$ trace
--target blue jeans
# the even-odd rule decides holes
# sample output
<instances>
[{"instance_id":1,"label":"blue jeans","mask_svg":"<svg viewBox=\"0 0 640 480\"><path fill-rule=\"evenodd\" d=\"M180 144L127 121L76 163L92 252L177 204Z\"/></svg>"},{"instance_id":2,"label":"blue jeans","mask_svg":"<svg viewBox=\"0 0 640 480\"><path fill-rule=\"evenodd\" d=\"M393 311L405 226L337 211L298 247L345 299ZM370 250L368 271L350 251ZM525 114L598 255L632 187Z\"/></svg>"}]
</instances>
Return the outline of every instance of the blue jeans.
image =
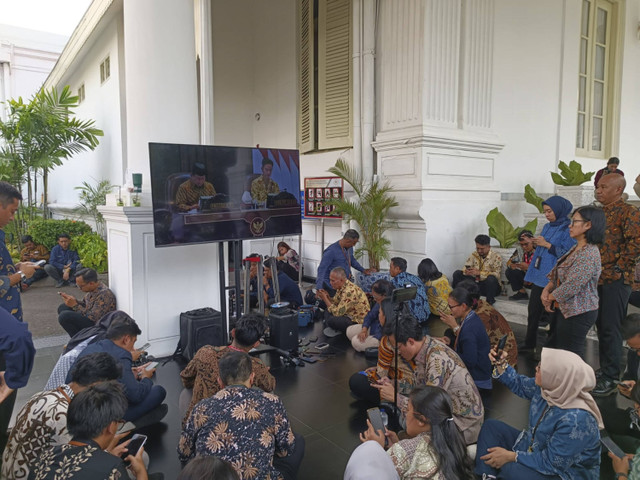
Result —
<instances>
[{"instance_id":1,"label":"blue jeans","mask_svg":"<svg viewBox=\"0 0 640 480\"><path fill-rule=\"evenodd\" d=\"M483 424L480 432L477 444L476 463L474 472L480 476L484 473L493 475L500 479L536 480L559 479L559 476L542 474L524 465L513 462L506 463L501 469L496 469L487 465L481 458L488 453L488 448L493 447L500 447L511 450L516 441L520 431L500 421L492 419L487 419Z\"/></svg>"},{"instance_id":2,"label":"blue jeans","mask_svg":"<svg viewBox=\"0 0 640 480\"><path fill-rule=\"evenodd\" d=\"M145 397L143 401L136 404L130 404L123 418L124 420L133 422L160 405L166 397L166 391L162 386L154 385L147 396Z\"/></svg>"}]
</instances>

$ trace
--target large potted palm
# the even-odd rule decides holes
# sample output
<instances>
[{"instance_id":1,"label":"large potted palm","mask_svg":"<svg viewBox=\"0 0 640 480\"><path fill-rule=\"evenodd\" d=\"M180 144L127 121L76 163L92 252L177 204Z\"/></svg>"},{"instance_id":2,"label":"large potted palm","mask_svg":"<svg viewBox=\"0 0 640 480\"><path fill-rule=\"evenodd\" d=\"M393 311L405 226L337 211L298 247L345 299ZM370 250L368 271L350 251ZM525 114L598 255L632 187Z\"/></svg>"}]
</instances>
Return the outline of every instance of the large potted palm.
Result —
<instances>
[{"instance_id":1,"label":"large potted palm","mask_svg":"<svg viewBox=\"0 0 640 480\"><path fill-rule=\"evenodd\" d=\"M328 203L335 206L335 210L348 222L353 221L358 224L360 236L359 246L354 253L357 258L367 254L369 267L378 270L383 259L389 259L389 249L391 242L384 236L386 231L396 226L395 222L389 219L389 213L392 208L398 206L398 202L391 193L392 189L387 182L382 182L377 179L367 183L360 173L343 159L339 158L334 166L329 168L329 172L339 177L353 188L354 195L348 198L332 200Z\"/></svg>"}]
</instances>

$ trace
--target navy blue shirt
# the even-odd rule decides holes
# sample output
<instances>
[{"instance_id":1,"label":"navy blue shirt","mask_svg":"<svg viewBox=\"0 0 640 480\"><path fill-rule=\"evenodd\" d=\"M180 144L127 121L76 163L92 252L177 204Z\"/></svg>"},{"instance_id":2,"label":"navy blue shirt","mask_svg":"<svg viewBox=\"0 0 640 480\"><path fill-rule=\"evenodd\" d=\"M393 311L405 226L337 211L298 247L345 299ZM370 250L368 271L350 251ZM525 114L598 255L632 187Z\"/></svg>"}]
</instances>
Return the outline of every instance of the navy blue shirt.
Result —
<instances>
[{"instance_id":1,"label":"navy blue shirt","mask_svg":"<svg viewBox=\"0 0 640 480\"><path fill-rule=\"evenodd\" d=\"M459 330L455 344L455 350L463 361L475 383L477 387L485 389L492 389L492 384L491 377L492 367L488 355L491 347L489 338L483 323L475 311L471 310L463 321Z\"/></svg>"},{"instance_id":2,"label":"navy blue shirt","mask_svg":"<svg viewBox=\"0 0 640 480\"><path fill-rule=\"evenodd\" d=\"M31 334L28 330L28 325L18 320L4 309L0 309L0 352L3 354L6 365L5 372L5 381L8 386L13 389L24 387L27 383L33 366L33 362L35 354L35 349L32 342Z\"/></svg>"},{"instance_id":3,"label":"navy blue shirt","mask_svg":"<svg viewBox=\"0 0 640 480\"><path fill-rule=\"evenodd\" d=\"M379 316L380 304L377 303L376 302L369 312L365 317L363 321L363 327L369 328L368 335L380 340L382 336L382 327L379 321Z\"/></svg>"},{"instance_id":4,"label":"navy blue shirt","mask_svg":"<svg viewBox=\"0 0 640 480\"><path fill-rule=\"evenodd\" d=\"M10 254L5 243L5 232L0 229L0 306L2 307L19 321L23 321L23 315L21 303L20 293L17 287L18 284L11 286L9 277L17 272Z\"/></svg>"},{"instance_id":5,"label":"navy blue shirt","mask_svg":"<svg viewBox=\"0 0 640 480\"><path fill-rule=\"evenodd\" d=\"M55 245L51 251L49 263L55 267L59 270L63 270L63 267L68 264L71 264L71 269L74 270L76 269L79 261L79 257L77 252L69 248L65 250L59 245Z\"/></svg>"},{"instance_id":6,"label":"navy blue shirt","mask_svg":"<svg viewBox=\"0 0 640 480\"><path fill-rule=\"evenodd\" d=\"M278 272L278 282L280 293L280 300L288 302L293 306L298 306L303 305L302 295L298 286L289 276L282 272ZM267 295L271 298L275 298L275 293L272 286L272 280L269 280L269 287L267 290Z\"/></svg>"},{"instance_id":7,"label":"navy blue shirt","mask_svg":"<svg viewBox=\"0 0 640 480\"><path fill-rule=\"evenodd\" d=\"M330 273L333 268L340 267L344 268L348 279L352 280L351 267L363 273L365 269L358 263L353 254L353 248L344 249L340 246L339 241L328 246L323 253L321 261L317 271L317 276L316 289L323 289L330 288Z\"/></svg>"}]
</instances>

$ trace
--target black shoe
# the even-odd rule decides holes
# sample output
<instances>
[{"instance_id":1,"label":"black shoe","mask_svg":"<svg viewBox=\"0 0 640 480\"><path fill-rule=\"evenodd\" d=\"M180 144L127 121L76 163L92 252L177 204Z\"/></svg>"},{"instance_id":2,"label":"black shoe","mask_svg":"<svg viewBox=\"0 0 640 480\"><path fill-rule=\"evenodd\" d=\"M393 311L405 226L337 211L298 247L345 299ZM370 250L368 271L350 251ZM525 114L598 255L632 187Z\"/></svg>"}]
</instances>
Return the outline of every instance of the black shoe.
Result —
<instances>
[{"instance_id":1,"label":"black shoe","mask_svg":"<svg viewBox=\"0 0 640 480\"><path fill-rule=\"evenodd\" d=\"M596 386L591 392L592 396L597 397L605 397L616 393L617 389L616 385L613 380L605 377L602 377L596 381Z\"/></svg>"},{"instance_id":2,"label":"black shoe","mask_svg":"<svg viewBox=\"0 0 640 480\"><path fill-rule=\"evenodd\" d=\"M60 288L63 287L65 282L62 280L60 280L56 282L55 286L56 288Z\"/></svg>"},{"instance_id":3,"label":"black shoe","mask_svg":"<svg viewBox=\"0 0 640 480\"><path fill-rule=\"evenodd\" d=\"M531 352L535 351L535 346L529 346L523 343L517 346L518 352L521 353Z\"/></svg>"},{"instance_id":4,"label":"black shoe","mask_svg":"<svg viewBox=\"0 0 640 480\"><path fill-rule=\"evenodd\" d=\"M487 303L490 305L494 305L496 303L496 299L495 298L490 300L488 299L487 298Z\"/></svg>"},{"instance_id":5,"label":"black shoe","mask_svg":"<svg viewBox=\"0 0 640 480\"><path fill-rule=\"evenodd\" d=\"M515 294L509 297L509 300L515 300L513 301L522 300L528 300L529 298L528 294L525 292L516 292Z\"/></svg>"}]
</instances>

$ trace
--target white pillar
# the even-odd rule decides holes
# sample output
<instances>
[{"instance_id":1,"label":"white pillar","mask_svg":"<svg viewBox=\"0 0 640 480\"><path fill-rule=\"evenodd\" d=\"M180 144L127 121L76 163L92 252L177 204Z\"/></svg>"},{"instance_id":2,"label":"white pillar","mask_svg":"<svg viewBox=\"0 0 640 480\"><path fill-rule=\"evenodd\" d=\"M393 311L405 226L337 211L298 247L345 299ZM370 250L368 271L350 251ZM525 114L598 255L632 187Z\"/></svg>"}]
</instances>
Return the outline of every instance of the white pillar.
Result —
<instances>
[{"instance_id":1,"label":"white pillar","mask_svg":"<svg viewBox=\"0 0 640 480\"><path fill-rule=\"evenodd\" d=\"M197 17L199 24L198 47L200 58L200 69L199 73L200 87L200 133L201 143L210 145L214 143L214 88L213 65L212 14L211 0L198 0L197 4L199 9Z\"/></svg>"}]
</instances>

